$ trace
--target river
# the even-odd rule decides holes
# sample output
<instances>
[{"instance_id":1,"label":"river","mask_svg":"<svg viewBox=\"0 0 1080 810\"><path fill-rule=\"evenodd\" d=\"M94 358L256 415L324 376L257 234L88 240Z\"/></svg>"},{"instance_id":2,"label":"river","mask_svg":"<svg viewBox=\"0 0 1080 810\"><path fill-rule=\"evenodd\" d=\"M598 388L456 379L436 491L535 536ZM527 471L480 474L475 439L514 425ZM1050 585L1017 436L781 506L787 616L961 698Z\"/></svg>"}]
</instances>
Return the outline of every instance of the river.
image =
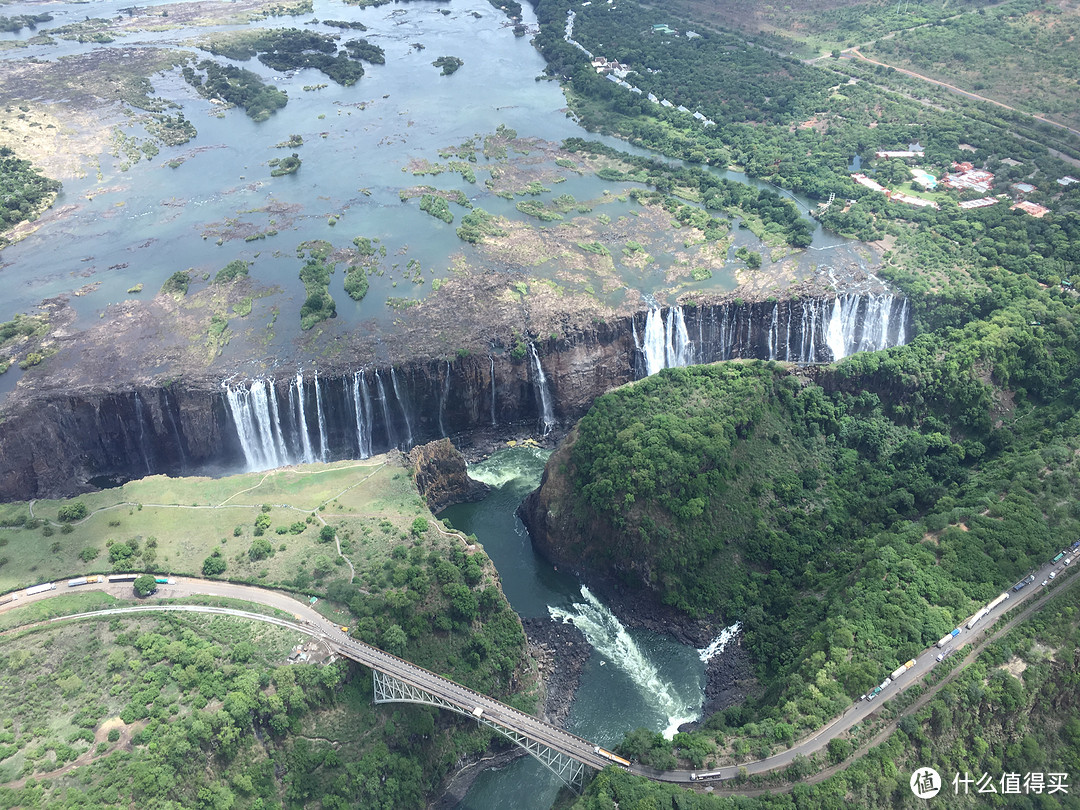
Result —
<instances>
[{"instance_id":1,"label":"river","mask_svg":"<svg viewBox=\"0 0 1080 810\"><path fill-rule=\"evenodd\" d=\"M439 151L506 125L523 137L558 142L570 136L593 138L640 155L645 152L615 139L587 134L566 112L566 101L557 83L537 80L546 65L527 39L513 36L505 16L483 0L454 0L453 4L412 3L363 9L333 0L314 0L314 15L276 17L245 25L185 26L130 32L107 44L55 39L49 44L27 44L34 32L0 35L0 41L19 42L22 47L0 48L0 61L36 64L98 58L121 49L164 48L207 57L191 44L204 36L250 28L294 27L321 33L341 34L319 20L344 19L369 26L363 37L385 50L385 65L365 65L365 76L352 87L341 87L311 68L279 73L253 59L238 64L289 95L288 105L261 123L198 96L174 70L151 77L155 96L174 104L199 130L195 140L134 162L131 153L85 155L83 175L63 177L64 189L36 232L1 252L6 289L0 321L30 310L49 297L66 294L78 317L72 328L83 329L98 324L111 304L152 296L174 271L191 269L195 289L232 260L250 261L252 278L273 294L255 298L250 315L230 318L233 339L221 348L223 364L233 366L249 357L277 357L285 364L312 362L319 348L305 347L298 358L299 308L306 295L298 276L297 246L314 239L347 249L356 235L377 239L387 253L385 273L371 276L368 296L359 304L344 294L341 271L330 281L339 316L324 329L392 330L399 315L388 299L422 299L462 256L471 267L506 269L457 237L455 230L466 209L454 206L455 222L449 225L420 211L415 200L403 203L398 193L415 184L431 183L448 192L459 191L492 213L520 220L515 201L500 198L484 185L490 162L480 156L474 184L451 172L416 178L407 170L412 161L441 161ZM731 291L738 262L731 253L709 280L667 277L678 239L659 233L652 262L641 268L623 260L620 242L611 243L618 283L554 259L535 265L529 274L617 305L631 291L664 296L686 290ZM583 204L564 218L590 228L597 222L632 221L638 207L622 196L634 185L566 171L535 199L544 203L568 193ZM847 242L816 229L813 249L796 258L812 274L822 262L862 261ZM104 136L143 142L149 137L141 122L102 108L88 116L106 122ZM302 135L301 168L297 174L272 179L268 162L291 152L276 146ZM55 22L40 25L36 33L84 19L89 8L79 1L49 4ZM437 55L462 55L466 64L451 76L440 76L431 63ZM125 6L117 0L102 0L93 7L93 14L115 18ZM747 231L733 229L735 244L770 253ZM0 396L13 389L22 372L16 365L0 377ZM37 2L13 2L4 7L9 15L40 12ZM34 101L46 110L64 111L66 102ZM760 185L740 174L718 169L724 177ZM513 153L510 159L537 162L539 154ZM535 14L526 3L522 22L535 26ZM809 201L789 194L805 214ZM648 247L650 234L633 234Z\"/></svg>"},{"instance_id":2,"label":"river","mask_svg":"<svg viewBox=\"0 0 1080 810\"><path fill-rule=\"evenodd\" d=\"M556 570L533 550L527 531L514 512L525 496L538 486L548 451L518 446L495 453L490 459L470 467L469 474L493 487L491 493L481 502L452 506L440 514L458 529L476 536L498 569L505 595L521 617L572 618L593 647L566 728L606 748L616 746L626 732L642 727L672 735L679 724L699 717L703 697L704 665L695 649L650 631L625 629L614 615L573 576ZM521 757L502 769L482 772L459 807L469 810L545 810L550 807L562 783L532 757Z\"/></svg>"}]
</instances>

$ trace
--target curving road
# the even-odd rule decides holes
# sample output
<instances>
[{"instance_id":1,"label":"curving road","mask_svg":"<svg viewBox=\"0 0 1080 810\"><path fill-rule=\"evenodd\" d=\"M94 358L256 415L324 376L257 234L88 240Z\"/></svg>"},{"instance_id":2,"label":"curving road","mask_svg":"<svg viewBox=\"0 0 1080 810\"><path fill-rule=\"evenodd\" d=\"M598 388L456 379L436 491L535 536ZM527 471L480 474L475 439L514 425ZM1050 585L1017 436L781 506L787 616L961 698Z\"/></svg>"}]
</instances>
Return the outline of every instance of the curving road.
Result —
<instances>
[{"instance_id":1,"label":"curving road","mask_svg":"<svg viewBox=\"0 0 1080 810\"><path fill-rule=\"evenodd\" d=\"M194 605L146 605L108 609L51 619L43 624L129 612L176 611L223 614L272 623L317 638L336 653L435 695L468 715L480 707L486 717L597 770L612 763L597 752L595 744L514 708L365 643L348 637L344 631L305 603L283 593L252 586L183 577L159 588L157 598L172 599L198 595L230 598L270 606L291 615L294 621L231 608ZM828 742L868 719L884 702L920 680L936 665L939 650L932 646L917 656L915 666L901 675L881 693L882 701L861 700L847 709L843 714L788 749L758 761L711 770L707 775L684 770L660 771L636 764L626 770L657 781L701 784L702 776L710 782L732 779L742 774L762 774L787 767L799 756L808 757L823 750ZM1055 571L1059 577L1051 584L1060 584L1067 569L1060 563L1048 563L1035 572L1036 582L1017 593L1010 591L1010 599L983 618L970 630L961 624L961 633L946 647L955 651L970 646L971 653L957 671L974 658L975 649L986 641L985 631L1007 612L1014 612L1020 604L1029 603L1028 608L1010 622L1010 626L1043 605L1032 603L1047 590L1039 584ZM81 586L78 590L101 590L121 598L131 597L131 583L100 583ZM62 581L55 590L16 600L0 607L1 612L67 592ZM931 690L930 695L944 685L944 681Z\"/></svg>"}]
</instances>

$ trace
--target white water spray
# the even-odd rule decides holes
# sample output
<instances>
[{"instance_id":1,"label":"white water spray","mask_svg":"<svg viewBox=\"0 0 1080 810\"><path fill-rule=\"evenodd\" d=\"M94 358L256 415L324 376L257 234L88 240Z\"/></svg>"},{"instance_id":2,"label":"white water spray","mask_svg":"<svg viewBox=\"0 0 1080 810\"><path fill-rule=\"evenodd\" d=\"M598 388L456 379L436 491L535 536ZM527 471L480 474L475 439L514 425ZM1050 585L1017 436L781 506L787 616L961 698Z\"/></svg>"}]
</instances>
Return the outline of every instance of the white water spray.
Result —
<instances>
[{"instance_id":1,"label":"white water spray","mask_svg":"<svg viewBox=\"0 0 1080 810\"><path fill-rule=\"evenodd\" d=\"M304 383L302 373L298 371L295 384L298 413L298 429L301 437L302 447L302 457L301 461L304 463L311 463L315 461L307 425L305 407L305 398Z\"/></svg>"},{"instance_id":2,"label":"white water spray","mask_svg":"<svg viewBox=\"0 0 1080 810\"><path fill-rule=\"evenodd\" d=\"M564 623L570 621L582 631L590 645L606 659L626 673L641 692L667 719L667 726L663 733L670 740L682 724L697 719L697 715L686 715L686 698L679 696L673 684L663 680L657 669L642 651L615 615L589 591L587 587L581 586L582 602L575 602L570 611L548 606L549 613L554 620Z\"/></svg>"},{"instance_id":3,"label":"white water spray","mask_svg":"<svg viewBox=\"0 0 1080 810\"><path fill-rule=\"evenodd\" d=\"M555 419L551 403L551 399L547 384L546 378L534 345L530 342L529 349L536 373L536 382L541 403L541 415L543 435L547 436L555 424Z\"/></svg>"},{"instance_id":4,"label":"white water spray","mask_svg":"<svg viewBox=\"0 0 1080 810\"><path fill-rule=\"evenodd\" d=\"M698 650L699 657L701 661L706 663L719 654L723 653L728 643L737 635L741 628L741 622L735 622L734 624L726 628L708 645L704 648Z\"/></svg>"},{"instance_id":5,"label":"white water spray","mask_svg":"<svg viewBox=\"0 0 1080 810\"><path fill-rule=\"evenodd\" d=\"M393 366L391 366L391 378L392 386L402 412L406 429L405 448L411 447L413 443L413 434L409 415L408 400L402 395Z\"/></svg>"},{"instance_id":6,"label":"white water spray","mask_svg":"<svg viewBox=\"0 0 1080 810\"><path fill-rule=\"evenodd\" d=\"M315 384L317 415L320 443L320 461L326 463L329 459L327 443L327 436L325 418L322 402L321 389L318 374L316 369L314 380Z\"/></svg>"}]
</instances>

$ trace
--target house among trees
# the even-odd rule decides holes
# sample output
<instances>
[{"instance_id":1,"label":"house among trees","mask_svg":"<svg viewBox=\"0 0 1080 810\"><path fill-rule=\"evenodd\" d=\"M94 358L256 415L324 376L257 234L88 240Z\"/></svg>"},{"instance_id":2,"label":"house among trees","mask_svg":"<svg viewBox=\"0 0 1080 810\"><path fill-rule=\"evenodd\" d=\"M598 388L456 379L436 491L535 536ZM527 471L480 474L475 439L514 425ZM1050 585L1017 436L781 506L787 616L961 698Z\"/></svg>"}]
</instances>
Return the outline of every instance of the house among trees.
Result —
<instances>
[{"instance_id":1,"label":"house among trees","mask_svg":"<svg viewBox=\"0 0 1080 810\"><path fill-rule=\"evenodd\" d=\"M993 197L984 197L975 200L963 201L958 203L959 207L966 210L987 207L996 204L997 199Z\"/></svg>"},{"instance_id":2,"label":"house among trees","mask_svg":"<svg viewBox=\"0 0 1080 810\"><path fill-rule=\"evenodd\" d=\"M669 35L678 33L672 29L666 24L654 24L652 27L652 31L655 35L655 33L667 34Z\"/></svg>"},{"instance_id":3,"label":"house among trees","mask_svg":"<svg viewBox=\"0 0 1080 810\"><path fill-rule=\"evenodd\" d=\"M1013 183L1011 187L1019 193L1026 194L1036 191L1036 186L1023 182Z\"/></svg>"},{"instance_id":4,"label":"house among trees","mask_svg":"<svg viewBox=\"0 0 1080 810\"><path fill-rule=\"evenodd\" d=\"M1067 187L1073 184L1080 183L1080 180L1071 176L1064 176L1056 180L1057 184L1064 187Z\"/></svg>"},{"instance_id":5,"label":"house among trees","mask_svg":"<svg viewBox=\"0 0 1080 810\"><path fill-rule=\"evenodd\" d=\"M1011 206L1011 210L1019 210L1036 218L1041 218L1051 212L1048 208L1029 201L1022 201Z\"/></svg>"},{"instance_id":6,"label":"house among trees","mask_svg":"<svg viewBox=\"0 0 1080 810\"><path fill-rule=\"evenodd\" d=\"M944 180L944 186L959 190L973 190L984 194L988 192L992 186L994 178L993 173L983 169L977 169L969 162L953 162L951 167L957 171L947 174Z\"/></svg>"}]
</instances>

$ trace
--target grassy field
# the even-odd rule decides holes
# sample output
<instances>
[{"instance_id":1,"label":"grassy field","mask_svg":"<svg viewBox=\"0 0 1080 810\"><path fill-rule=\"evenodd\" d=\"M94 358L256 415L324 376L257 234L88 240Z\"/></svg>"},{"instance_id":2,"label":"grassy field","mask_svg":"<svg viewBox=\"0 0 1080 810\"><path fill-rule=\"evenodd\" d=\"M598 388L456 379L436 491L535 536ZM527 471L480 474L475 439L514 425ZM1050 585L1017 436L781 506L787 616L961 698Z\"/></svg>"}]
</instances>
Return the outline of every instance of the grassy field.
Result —
<instances>
[{"instance_id":1,"label":"grassy field","mask_svg":"<svg viewBox=\"0 0 1080 810\"><path fill-rule=\"evenodd\" d=\"M304 590L351 578L350 562L357 571L377 569L395 546L408 538L415 518L432 519L405 470L383 457L362 462L311 465L266 473L252 473L217 479L152 477L71 500L0 505L0 593L42 582L95 573L142 571L201 576L204 559L218 551L226 563L223 578ZM67 524L59 520L61 509L82 503L88 516ZM325 525L333 526L345 556L339 556L333 539L328 542L320 535ZM256 519L268 524L258 538Z\"/></svg>"}]
</instances>

